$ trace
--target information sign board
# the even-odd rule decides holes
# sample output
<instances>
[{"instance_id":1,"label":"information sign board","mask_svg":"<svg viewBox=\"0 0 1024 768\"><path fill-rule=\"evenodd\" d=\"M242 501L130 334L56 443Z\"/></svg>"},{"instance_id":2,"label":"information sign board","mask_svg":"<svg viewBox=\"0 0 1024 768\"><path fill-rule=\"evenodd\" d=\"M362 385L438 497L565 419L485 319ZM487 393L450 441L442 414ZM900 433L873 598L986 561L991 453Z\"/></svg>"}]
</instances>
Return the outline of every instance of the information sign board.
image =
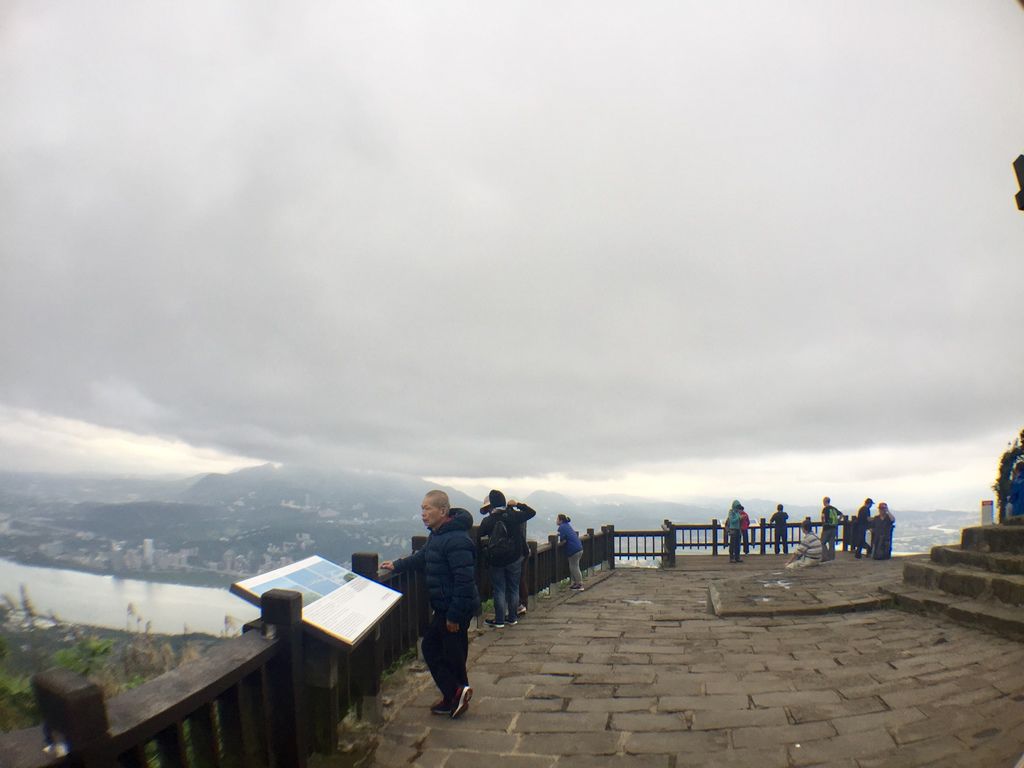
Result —
<instances>
[{"instance_id":1,"label":"information sign board","mask_svg":"<svg viewBox=\"0 0 1024 768\"><path fill-rule=\"evenodd\" d=\"M229 589L232 593L258 606L262 593L275 588L299 591L302 595L302 619L305 624L349 646L357 645L363 637L401 598L401 593L357 574L319 556L313 556L303 560L233 584Z\"/></svg>"}]
</instances>

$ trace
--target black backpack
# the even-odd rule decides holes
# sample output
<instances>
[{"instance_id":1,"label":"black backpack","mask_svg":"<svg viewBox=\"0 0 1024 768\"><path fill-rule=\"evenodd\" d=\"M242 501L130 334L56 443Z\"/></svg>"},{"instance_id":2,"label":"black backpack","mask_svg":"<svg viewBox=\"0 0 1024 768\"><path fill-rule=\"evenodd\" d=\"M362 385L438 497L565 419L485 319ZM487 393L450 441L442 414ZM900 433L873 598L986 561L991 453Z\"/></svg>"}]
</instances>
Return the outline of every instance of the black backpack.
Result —
<instances>
[{"instance_id":1,"label":"black backpack","mask_svg":"<svg viewBox=\"0 0 1024 768\"><path fill-rule=\"evenodd\" d=\"M503 512L494 518L494 524L484 548L484 553L488 563L496 567L502 567L510 564L519 558L522 553L522 546L520 541L511 535Z\"/></svg>"}]
</instances>

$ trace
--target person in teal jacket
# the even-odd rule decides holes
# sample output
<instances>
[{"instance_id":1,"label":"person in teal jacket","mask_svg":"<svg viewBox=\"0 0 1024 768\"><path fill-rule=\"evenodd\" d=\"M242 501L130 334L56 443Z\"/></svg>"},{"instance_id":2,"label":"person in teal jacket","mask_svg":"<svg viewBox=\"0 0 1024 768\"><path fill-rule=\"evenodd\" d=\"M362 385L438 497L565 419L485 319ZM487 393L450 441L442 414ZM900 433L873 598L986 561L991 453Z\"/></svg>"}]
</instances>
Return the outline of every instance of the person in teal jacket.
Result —
<instances>
[{"instance_id":1,"label":"person in teal jacket","mask_svg":"<svg viewBox=\"0 0 1024 768\"><path fill-rule=\"evenodd\" d=\"M726 522L726 532L728 537L729 549L729 563L738 563L742 562L740 555L740 549L742 533L742 517L743 505L737 500L733 500Z\"/></svg>"}]
</instances>

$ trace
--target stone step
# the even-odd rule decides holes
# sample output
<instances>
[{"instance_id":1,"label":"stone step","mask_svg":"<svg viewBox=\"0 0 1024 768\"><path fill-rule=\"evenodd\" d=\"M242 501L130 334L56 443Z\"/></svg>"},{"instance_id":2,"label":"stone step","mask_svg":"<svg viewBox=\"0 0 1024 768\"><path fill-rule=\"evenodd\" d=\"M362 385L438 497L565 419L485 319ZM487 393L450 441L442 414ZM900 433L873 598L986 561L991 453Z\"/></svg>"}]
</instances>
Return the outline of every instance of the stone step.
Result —
<instances>
[{"instance_id":1,"label":"stone step","mask_svg":"<svg viewBox=\"0 0 1024 768\"><path fill-rule=\"evenodd\" d=\"M965 550L958 546L936 546L931 549L931 558L932 562L943 565L966 565L1001 574L1015 574L1024 575L1024 555L1016 554L980 552L973 550Z\"/></svg>"},{"instance_id":2,"label":"stone step","mask_svg":"<svg viewBox=\"0 0 1024 768\"><path fill-rule=\"evenodd\" d=\"M961 545L963 549L984 552L1001 552L1011 554L1024 554L1024 526L1018 525L992 525L966 528L962 530Z\"/></svg>"},{"instance_id":3,"label":"stone step","mask_svg":"<svg viewBox=\"0 0 1024 768\"><path fill-rule=\"evenodd\" d=\"M906 562L903 571L903 580L906 585L941 591L953 595L995 600L1014 606L1024 605L1024 575L993 573L982 569L964 565L944 565L922 561Z\"/></svg>"},{"instance_id":4,"label":"stone step","mask_svg":"<svg viewBox=\"0 0 1024 768\"><path fill-rule=\"evenodd\" d=\"M946 616L950 619L971 627L985 630L1016 641L1024 641L1024 608L1011 606L998 602L965 598L931 590L905 585L880 588L882 592L893 599L893 603L897 608L912 612Z\"/></svg>"}]
</instances>

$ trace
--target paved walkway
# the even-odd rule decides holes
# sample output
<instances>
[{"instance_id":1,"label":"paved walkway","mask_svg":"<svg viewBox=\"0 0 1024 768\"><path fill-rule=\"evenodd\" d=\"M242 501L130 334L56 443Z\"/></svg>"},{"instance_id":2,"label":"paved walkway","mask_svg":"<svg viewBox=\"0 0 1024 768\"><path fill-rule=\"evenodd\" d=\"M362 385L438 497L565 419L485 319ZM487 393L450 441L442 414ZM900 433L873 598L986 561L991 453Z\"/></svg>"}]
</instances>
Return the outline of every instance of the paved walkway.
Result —
<instances>
[{"instance_id":1,"label":"paved walkway","mask_svg":"<svg viewBox=\"0 0 1024 768\"><path fill-rule=\"evenodd\" d=\"M890 609L864 610L879 585L900 580L900 562L855 561L843 553L835 563L796 572L782 570L780 558L752 556L741 565L729 565L724 557L680 557L676 570L621 568L592 576L582 594L559 591L538 603L518 626L473 634L469 676L476 692L469 711L457 722L428 713L437 693L422 666L393 697L374 762L381 767L404 765L480 768L489 765L532 767L601 766L748 766L752 768L954 766L1013 768L1024 746L1024 646L960 625ZM721 609L722 617L709 612L709 591Z\"/></svg>"}]
</instances>

